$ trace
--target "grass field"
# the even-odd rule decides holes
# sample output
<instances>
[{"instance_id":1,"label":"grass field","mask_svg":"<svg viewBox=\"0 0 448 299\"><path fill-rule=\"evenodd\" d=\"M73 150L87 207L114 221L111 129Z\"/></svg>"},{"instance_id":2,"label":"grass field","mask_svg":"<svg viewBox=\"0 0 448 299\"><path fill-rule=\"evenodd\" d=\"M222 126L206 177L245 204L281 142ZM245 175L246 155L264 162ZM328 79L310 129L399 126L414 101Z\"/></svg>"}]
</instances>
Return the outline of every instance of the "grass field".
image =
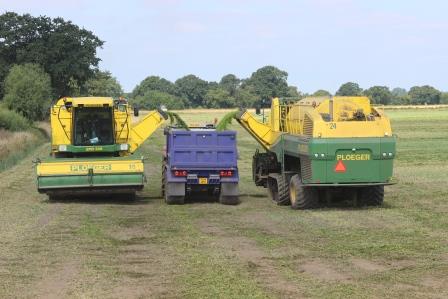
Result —
<instances>
[{"instance_id":1,"label":"grass field","mask_svg":"<svg viewBox=\"0 0 448 299\"><path fill-rule=\"evenodd\" d=\"M96 199L56 202L49 202L35 191L35 179L31 161L36 157L48 155L49 145L40 146L29 158L2 173L0 184L0 297L51 298L71 297L78 298L285 298L344 298L348 297L379 298L391 297L408 298L448 298L448 109L435 110L396 110L387 112L392 119L394 132L399 136L395 174L400 183L386 188L385 205L378 208L335 207L308 211L297 211L273 205L266 196L266 190L254 186L250 176L251 157L257 145L249 135L235 124L231 128L238 130L241 201L239 206L223 206L217 203L194 202L181 206L166 206L160 196L161 155L164 142L161 129L138 152L150 158L145 169L150 180L137 201ZM189 123L199 123L223 116L222 111L213 113L180 113Z\"/></svg>"}]
</instances>

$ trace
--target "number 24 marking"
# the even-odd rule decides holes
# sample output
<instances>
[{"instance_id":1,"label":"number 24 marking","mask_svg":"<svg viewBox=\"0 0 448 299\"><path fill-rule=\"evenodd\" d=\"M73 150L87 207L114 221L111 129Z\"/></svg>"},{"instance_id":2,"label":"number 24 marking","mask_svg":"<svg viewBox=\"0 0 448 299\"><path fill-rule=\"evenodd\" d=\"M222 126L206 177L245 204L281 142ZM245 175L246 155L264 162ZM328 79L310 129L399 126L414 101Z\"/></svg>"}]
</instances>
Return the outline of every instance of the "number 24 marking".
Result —
<instances>
[{"instance_id":1,"label":"number 24 marking","mask_svg":"<svg viewBox=\"0 0 448 299\"><path fill-rule=\"evenodd\" d=\"M330 129L336 129L336 123L330 123Z\"/></svg>"}]
</instances>

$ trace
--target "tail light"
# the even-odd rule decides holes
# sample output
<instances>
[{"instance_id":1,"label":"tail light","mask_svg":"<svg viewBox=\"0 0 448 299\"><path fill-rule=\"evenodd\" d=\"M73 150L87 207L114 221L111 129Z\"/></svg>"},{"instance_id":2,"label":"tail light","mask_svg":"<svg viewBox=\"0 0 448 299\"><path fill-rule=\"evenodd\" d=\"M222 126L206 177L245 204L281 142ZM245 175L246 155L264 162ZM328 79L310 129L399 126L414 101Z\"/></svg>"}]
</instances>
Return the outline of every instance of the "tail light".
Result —
<instances>
[{"instance_id":1,"label":"tail light","mask_svg":"<svg viewBox=\"0 0 448 299\"><path fill-rule=\"evenodd\" d=\"M188 171L182 170L177 170L175 171L174 172L174 176L179 177L186 177L188 173L186 172Z\"/></svg>"},{"instance_id":2,"label":"tail light","mask_svg":"<svg viewBox=\"0 0 448 299\"><path fill-rule=\"evenodd\" d=\"M220 176L223 177L231 177L233 175L233 171L229 170L224 170L220 171Z\"/></svg>"}]
</instances>

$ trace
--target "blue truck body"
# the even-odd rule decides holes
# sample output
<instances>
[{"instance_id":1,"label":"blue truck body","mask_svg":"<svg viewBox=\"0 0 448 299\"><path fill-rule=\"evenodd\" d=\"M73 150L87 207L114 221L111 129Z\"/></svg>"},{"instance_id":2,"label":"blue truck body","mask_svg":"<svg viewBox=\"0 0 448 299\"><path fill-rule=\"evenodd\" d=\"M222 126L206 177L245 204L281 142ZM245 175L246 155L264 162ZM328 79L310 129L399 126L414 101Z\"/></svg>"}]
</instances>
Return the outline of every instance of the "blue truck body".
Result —
<instances>
[{"instance_id":1,"label":"blue truck body","mask_svg":"<svg viewBox=\"0 0 448 299\"><path fill-rule=\"evenodd\" d=\"M236 204L238 201L238 186L239 178L237 162L238 156L235 131L218 131L208 128L200 128L188 130L176 128L168 128L165 130L166 140L166 148L164 158L162 189L167 203L183 203L186 196L198 193L206 193L212 196L217 196L222 203L229 204Z\"/></svg>"}]
</instances>

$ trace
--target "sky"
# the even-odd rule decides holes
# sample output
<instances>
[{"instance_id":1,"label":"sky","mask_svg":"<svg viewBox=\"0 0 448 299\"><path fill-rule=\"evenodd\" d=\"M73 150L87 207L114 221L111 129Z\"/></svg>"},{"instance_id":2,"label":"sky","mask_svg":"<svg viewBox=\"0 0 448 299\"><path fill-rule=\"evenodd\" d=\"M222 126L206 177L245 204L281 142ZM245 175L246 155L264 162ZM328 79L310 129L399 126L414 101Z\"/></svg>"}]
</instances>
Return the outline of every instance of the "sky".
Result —
<instances>
[{"instance_id":1,"label":"sky","mask_svg":"<svg viewBox=\"0 0 448 299\"><path fill-rule=\"evenodd\" d=\"M10 11L63 18L93 32L106 43L97 53L101 59L100 68L112 72L126 91L130 91L147 76L156 75L173 81L187 74L194 74L208 81L219 81L223 75L232 73L241 78L246 78L259 68L270 64L288 72L288 82L304 92L313 92L320 88L335 92L341 84L350 81L357 82L363 89L375 85L409 88L415 85L431 85L441 90L448 91L448 1L384 0L270 0L185 1L179 0L129 0L125 1L53 0L28 1L24 0L0 0L0 12Z\"/></svg>"}]
</instances>

